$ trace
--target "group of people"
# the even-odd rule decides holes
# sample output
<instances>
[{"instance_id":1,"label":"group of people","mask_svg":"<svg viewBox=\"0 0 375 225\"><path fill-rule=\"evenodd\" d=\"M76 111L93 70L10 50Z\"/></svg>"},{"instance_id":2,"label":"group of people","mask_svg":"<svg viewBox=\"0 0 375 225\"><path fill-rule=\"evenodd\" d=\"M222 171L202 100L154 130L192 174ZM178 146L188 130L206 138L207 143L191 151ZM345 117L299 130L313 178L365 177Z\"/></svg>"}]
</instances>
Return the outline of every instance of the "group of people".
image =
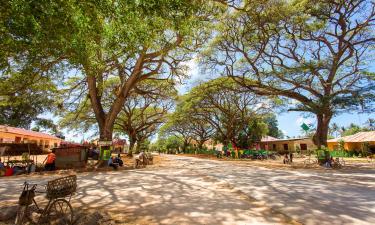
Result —
<instances>
[{"instance_id":1,"label":"group of people","mask_svg":"<svg viewBox=\"0 0 375 225\"><path fill-rule=\"evenodd\" d=\"M335 162L334 158L332 156L330 157L327 159L326 158L325 167L330 168L332 168Z\"/></svg>"},{"instance_id":2,"label":"group of people","mask_svg":"<svg viewBox=\"0 0 375 225\"><path fill-rule=\"evenodd\" d=\"M6 165L1 161L1 157L0 159L0 177L3 176L10 176L27 173L35 172L36 168L36 166L33 161L32 163L27 164L27 166L18 165L18 164L9 163Z\"/></svg>"},{"instance_id":3,"label":"group of people","mask_svg":"<svg viewBox=\"0 0 375 225\"><path fill-rule=\"evenodd\" d=\"M120 166L121 168L123 165L124 164L120 154L118 154L117 157L111 156L109 160L108 161L108 166L113 167L115 169L116 169Z\"/></svg>"}]
</instances>

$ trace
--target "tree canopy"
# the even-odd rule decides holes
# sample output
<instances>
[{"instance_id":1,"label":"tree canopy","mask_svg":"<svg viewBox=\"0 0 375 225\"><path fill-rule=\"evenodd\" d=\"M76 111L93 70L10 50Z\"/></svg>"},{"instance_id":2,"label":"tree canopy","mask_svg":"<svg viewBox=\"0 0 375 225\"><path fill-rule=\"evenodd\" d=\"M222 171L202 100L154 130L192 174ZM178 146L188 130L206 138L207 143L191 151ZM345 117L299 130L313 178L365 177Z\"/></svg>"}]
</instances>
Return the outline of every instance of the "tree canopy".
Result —
<instances>
[{"instance_id":1,"label":"tree canopy","mask_svg":"<svg viewBox=\"0 0 375 225\"><path fill-rule=\"evenodd\" d=\"M343 111L362 110L371 112L374 106L375 86L374 81L371 77L371 68L368 63L373 59L375 8L374 4L371 0L329 1L317 0L299 1L244 1L223 1L229 8L226 14L218 24L216 31L218 34L212 42L209 49L205 53L205 62L215 69L232 78L250 91L261 95L280 96L298 101L298 104L290 104L290 110L313 113L317 118L317 129L313 140L318 146L326 144L329 122L334 115Z\"/></svg>"}]
</instances>

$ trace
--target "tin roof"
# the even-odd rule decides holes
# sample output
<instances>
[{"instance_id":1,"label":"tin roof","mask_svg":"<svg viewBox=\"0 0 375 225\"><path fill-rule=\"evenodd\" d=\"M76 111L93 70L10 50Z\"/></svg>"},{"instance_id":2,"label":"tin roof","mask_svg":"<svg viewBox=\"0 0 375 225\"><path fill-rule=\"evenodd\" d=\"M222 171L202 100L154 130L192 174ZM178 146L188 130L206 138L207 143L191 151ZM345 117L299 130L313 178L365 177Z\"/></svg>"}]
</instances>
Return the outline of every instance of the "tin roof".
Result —
<instances>
[{"instance_id":1,"label":"tin roof","mask_svg":"<svg viewBox=\"0 0 375 225\"><path fill-rule=\"evenodd\" d=\"M0 132L10 133L15 134L27 136L49 139L62 140L59 138L45 133L28 130L20 128L12 127L4 125L0 125Z\"/></svg>"},{"instance_id":2,"label":"tin roof","mask_svg":"<svg viewBox=\"0 0 375 225\"><path fill-rule=\"evenodd\" d=\"M262 137L261 142L279 142L292 141L303 140L308 139L312 139L309 137L305 137L295 138L283 139L279 139L269 136L267 136L263 138Z\"/></svg>"},{"instance_id":3,"label":"tin roof","mask_svg":"<svg viewBox=\"0 0 375 225\"><path fill-rule=\"evenodd\" d=\"M370 131L366 132L360 132L353 135L346 136L333 139L328 140L327 142L331 143L338 142L341 140L342 140L345 142L375 142L375 131Z\"/></svg>"},{"instance_id":4,"label":"tin roof","mask_svg":"<svg viewBox=\"0 0 375 225\"><path fill-rule=\"evenodd\" d=\"M271 136L264 136L266 137L262 137L261 142L264 142L273 141L280 140Z\"/></svg>"}]
</instances>

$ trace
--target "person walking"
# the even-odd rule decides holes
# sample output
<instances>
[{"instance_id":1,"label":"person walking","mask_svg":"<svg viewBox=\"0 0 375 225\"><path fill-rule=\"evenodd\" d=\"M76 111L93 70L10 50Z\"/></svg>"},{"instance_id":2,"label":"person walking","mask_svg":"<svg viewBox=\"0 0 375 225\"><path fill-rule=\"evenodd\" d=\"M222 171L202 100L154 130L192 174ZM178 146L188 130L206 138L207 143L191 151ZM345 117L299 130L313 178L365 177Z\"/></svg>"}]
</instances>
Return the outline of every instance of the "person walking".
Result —
<instances>
[{"instance_id":1,"label":"person walking","mask_svg":"<svg viewBox=\"0 0 375 225\"><path fill-rule=\"evenodd\" d=\"M48 154L46 158L43 162L43 163L46 162L45 166L45 170L47 171L51 171L55 170L55 162L56 158L55 151L54 148L51 153Z\"/></svg>"},{"instance_id":2,"label":"person walking","mask_svg":"<svg viewBox=\"0 0 375 225\"><path fill-rule=\"evenodd\" d=\"M293 163L293 153L290 153L289 157L290 161L290 163Z\"/></svg>"}]
</instances>

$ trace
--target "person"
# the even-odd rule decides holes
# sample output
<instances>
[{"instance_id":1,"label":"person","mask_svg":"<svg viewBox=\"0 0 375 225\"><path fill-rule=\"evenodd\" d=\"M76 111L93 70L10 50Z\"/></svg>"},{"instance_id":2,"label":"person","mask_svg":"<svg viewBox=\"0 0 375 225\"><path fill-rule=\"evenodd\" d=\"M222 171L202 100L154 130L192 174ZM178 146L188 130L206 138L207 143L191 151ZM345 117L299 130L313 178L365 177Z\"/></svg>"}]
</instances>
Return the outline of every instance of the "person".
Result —
<instances>
[{"instance_id":1,"label":"person","mask_svg":"<svg viewBox=\"0 0 375 225\"><path fill-rule=\"evenodd\" d=\"M120 152L116 158L115 158L114 162L117 163L121 168L123 165L123 160L121 158Z\"/></svg>"},{"instance_id":2,"label":"person","mask_svg":"<svg viewBox=\"0 0 375 225\"><path fill-rule=\"evenodd\" d=\"M5 167L5 166L2 162L0 157L0 177L4 175L6 170Z\"/></svg>"},{"instance_id":3,"label":"person","mask_svg":"<svg viewBox=\"0 0 375 225\"><path fill-rule=\"evenodd\" d=\"M5 167L1 160L1 157L0 159L0 169L5 169Z\"/></svg>"},{"instance_id":4,"label":"person","mask_svg":"<svg viewBox=\"0 0 375 225\"><path fill-rule=\"evenodd\" d=\"M55 151L54 148L51 153L48 154L46 158L43 162L43 163L46 162L45 166L45 170L47 171L51 171L55 170L55 162L56 158Z\"/></svg>"},{"instance_id":5,"label":"person","mask_svg":"<svg viewBox=\"0 0 375 225\"><path fill-rule=\"evenodd\" d=\"M118 164L113 161L115 160L113 156L111 156L108 161L108 166L112 167L116 170L118 168Z\"/></svg>"},{"instance_id":6,"label":"person","mask_svg":"<svg viewBox=\"0 0 375 225\"><path fill-rule=\"evenodd\" d=\"M224 156L228 157L228 149L226 145L225 144L222 148L222 149L224 152Z\"/></svg>"},{"instance_id":7,"label":"person","mask_svg":"<svg viewBox=\"0 0 375 225\"><path fill-rule=\"evenodd\" d=\"M289 162L288 154L286 153L284 157L283 163L286 164L290 163Z\"/></svg>"},{"instance_id":8,"label":"person","mask_svg":"<svg viewBox=\"0 0 375 225\"><path fill-rule=\"evenodd\" d=\"M293 163L293 153L290 153L289 157L290 161L290 163Z\"/></svg>"},{"instance_id":9,"label":"person","mask_svg":"<svg viewBox=\"0 0 375 225\"><path fill-rule=\"evenodd\" d=\"M238 159L239 157L238 149L236 146L234 149L235 155L235 159Z\"/></svg>"}]
</instances>

